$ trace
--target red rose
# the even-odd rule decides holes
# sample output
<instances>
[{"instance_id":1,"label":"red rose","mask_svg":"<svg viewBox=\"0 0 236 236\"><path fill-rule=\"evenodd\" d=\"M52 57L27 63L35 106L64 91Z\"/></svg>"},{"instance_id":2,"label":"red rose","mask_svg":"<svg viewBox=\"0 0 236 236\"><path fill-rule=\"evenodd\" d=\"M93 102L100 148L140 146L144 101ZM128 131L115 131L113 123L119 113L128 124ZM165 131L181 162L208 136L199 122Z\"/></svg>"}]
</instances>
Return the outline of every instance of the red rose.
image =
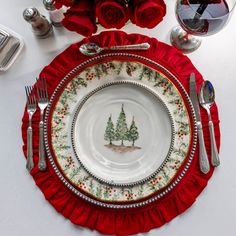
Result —
<instances>
[{"instance_id":1,"label":"red rose","mask_svg":"<svg viewBox=\"0 0 236 236\"><path fill-rule=\"evenodd\" d=\"M80 1L76 3L64 14L65 16L62 22L63 25L68 29L72 31L74 31L86 37L90 36L97 31L97 26L95 20L95 15L92 2L87 0L80 0Z\"/></svg>"},{"instance_id":2,"label":"red rose","mask_svg":"<svg viewBox=\"0 0 236 236\"><path fill-rule=\"evenodd\" d=\"M73 5L73 0L55 0L54 5L57 9L60 9L63 5L69 7Z\"/></svg>"},{"instance_id":3,"label":"red rose","mask_svg":"<svg viewBox=\"0 0 236 236\"><path fill-rule=\"evenodd\" d=\"M150 1L144 0L131 0L130 3L129 9L131 22L141 27L146 28L154 28L157 24L161 22L166 13L166 6L163 0L148 0Z\"/></svg>"},{"instance_id":4,"label":"red rose","mask_svg":"<svg viewBox=\"0 0 236 236\"><path fill-rule=\"evenodd\" d=\"M115 28L119 29L123 27L127 21L128 19L127 8L124 2L125 1L113 0L96 0L96 15L98 19L99 24L106 28Z\"/></svg>"}]
</instances>

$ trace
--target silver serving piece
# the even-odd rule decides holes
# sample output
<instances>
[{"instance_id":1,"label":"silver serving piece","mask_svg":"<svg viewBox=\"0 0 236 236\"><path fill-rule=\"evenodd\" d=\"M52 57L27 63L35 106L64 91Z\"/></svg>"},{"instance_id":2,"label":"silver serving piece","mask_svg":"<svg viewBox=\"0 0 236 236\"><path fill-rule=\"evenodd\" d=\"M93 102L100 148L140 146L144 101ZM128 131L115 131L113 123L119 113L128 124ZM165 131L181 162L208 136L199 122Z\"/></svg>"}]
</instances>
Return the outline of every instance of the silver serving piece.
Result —
<instances>
[{"instance_id":1,"label":"silver serving piece","mask_svg":"<svg viewBox=\"0 0 236 236\"><path fill-rule=\"evenodd\" d=\"M45 78L39 78L41 79L37 79L37 87L38 101L38 105L40 109L40 114L39 133L39 158L38 167L40 171L44 171L46 168L45 150L44 143L44 129L43 131L44 123L44 111L48 104L48 97L47 86Z\"/></svg>"},{"instance_id":2,"label":"silver serving piece","mask_svg":"<svg viewBox=\"0 0 236 236\"><path fill-rule=\"evenodd\" d=\"M146 50L150 48L150 44L148 43L135 44L129 45L122 45L118 46L104 47L103 48L98 46L97 44L93 43L89 43L81 45L79 49L82 54L89 56L93 56L98 54L105 50Z\"/></svg>"},{"instance_id":3,"label":"silver serving piece","mask_svg":"<svg viewBox=\"0 0 236 236\"><path fill-rule=\"evenodd\" d=\"M13 57L20 46L20 42L19 41L17 42L13 45L12 46L8 52L6 54L0 65L0 69L6 67L12 58Z\"/></svg>"},{"instance_id":4,"label":"silver serving piece","mask_svg":"<svg viewBox=\"0 0 236 236\"><path fill-rule=\"evenodd\" d=\"M0 71L6 71L14 60L16 59L16 57L21 49L22 49L23 43L21 39L16 35L0 28Z\"/></svg>"},{"instance_id":5,"label":"silver serving piece","mask_svg":"<svg viewBox=\"0 0 236 236\"><path fill-rule=\"evenodd\" d=\"M197 126L198 131L199 149L199 161L200 169L202 173L206 174L209 172L210 168L209 162L205 146L204 138L203 134L202 125L201 121L199 104L197 92L196 87L195 73L191 73L190 78L190 97L196 114Z\"/></svg>"},{"instance_id":6,"label":"silver serving piece","mask_svg":"<svg viewBox=\"0 0 236 236\"><path fill-rule=\"evenodd\" d=\"M199 101L202 107L207 111L208 117L209 123L208 121L210 134L211 144L211 162L214 167L215 165L215 167L220 165L220 161L218 152L215 139L214 126L211 117L210 109L211 107L214 103L215 99L215 95L214 88L210 81L205 81L202 85L200 91L199 97Z\"/></svg>"},{"instance_id":7,"label":"silver serving piece","mask_svg":"<svg viewBox=\"0 0 236 236\"><path fill-rule=\"evenodd\" d=\"M29 124L27 130L27 161L26 168L30 171L32 170L34 166L33 157L33 153L32 140L33 136L32 121L32 117L36 110L36 99L33 91L33 87L31 86L26 86L25 88L27 99L27 110L29 118Z\"/></svg>"},{"instance_id":8,"label":"silver serving piece","mask_svg":"<svg viewBox=\"0 0 236 236\"><path fill-rule=\"evenodd\" d=\"M0 49L6 44L10 36L7 32L1 29L0 30Z\"/></svg>"}]
</instances>

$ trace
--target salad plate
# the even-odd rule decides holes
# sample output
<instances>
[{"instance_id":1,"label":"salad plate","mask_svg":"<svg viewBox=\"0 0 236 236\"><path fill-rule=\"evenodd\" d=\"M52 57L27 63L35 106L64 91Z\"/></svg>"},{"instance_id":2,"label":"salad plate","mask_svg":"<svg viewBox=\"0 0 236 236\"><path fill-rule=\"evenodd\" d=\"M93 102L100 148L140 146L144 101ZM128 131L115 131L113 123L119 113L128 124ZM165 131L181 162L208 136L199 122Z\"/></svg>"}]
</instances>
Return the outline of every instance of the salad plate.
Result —
<instances>
[{"instance_id":1,"label":"salad plate","mask_svg":"<svg viewBox=\"0 0 236 236\"><path fill-rule=\"evenodd\" d=\"M170 112L164 102L155 91L140 83L122 79L121 80L108 83L98 87L86 95L78 105L72 124L72 144L76 157L84 168L97 179L112 185L130 185L139 183L149 178L160 169L167 160L172 149L174 141L174 123Z\"/></svg>"}]
</instances>

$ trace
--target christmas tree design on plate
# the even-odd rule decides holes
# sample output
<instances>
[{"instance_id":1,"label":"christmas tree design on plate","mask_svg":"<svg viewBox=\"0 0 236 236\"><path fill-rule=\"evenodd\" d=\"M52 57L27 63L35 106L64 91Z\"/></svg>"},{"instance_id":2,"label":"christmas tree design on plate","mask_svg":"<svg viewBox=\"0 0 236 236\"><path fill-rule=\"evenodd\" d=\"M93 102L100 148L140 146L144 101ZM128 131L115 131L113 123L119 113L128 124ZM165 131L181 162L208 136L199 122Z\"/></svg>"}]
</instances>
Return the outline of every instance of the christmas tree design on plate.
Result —
<instances>
[{"instance_id":1,"label":"christmas tree design on plate","mask_svg":"<svg viewBox=\"0 0 236 236\"><path fill-rule=\"evenodd\" d=\"M126 119L126 115L124 111L124 104L122 104L120 113L116 123L116 127L114 127L114 124L112 120L112 115L110 115L108 119L106 128L105 130L104 139L110 143L106 144L105 145L105 146L115 152L122 153L132 152L133 151L141 148L137 146L135 146L135 142L138 140L139 136L138 128L133 117L131 124L129 128L128 127ZM129 145L125 145L124 140L127 143Z\"/></svg>"}]
</instances>

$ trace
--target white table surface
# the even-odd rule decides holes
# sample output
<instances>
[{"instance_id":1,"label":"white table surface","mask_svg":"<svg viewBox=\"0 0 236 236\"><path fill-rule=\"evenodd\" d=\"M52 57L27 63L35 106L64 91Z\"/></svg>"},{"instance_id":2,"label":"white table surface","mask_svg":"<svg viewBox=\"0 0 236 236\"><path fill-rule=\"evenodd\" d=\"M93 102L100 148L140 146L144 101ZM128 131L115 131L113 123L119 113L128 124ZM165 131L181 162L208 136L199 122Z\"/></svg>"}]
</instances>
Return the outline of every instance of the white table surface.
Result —
<instances>
[{"instance_id":1,"label":"white table surface","mask_svg":"<svg viewBox=\"0 0 236 236\"><path fill-rule=\"evenodd\" d=\"M6 1L0 0L0 23L10 28L23 36L25 43L25 48L11 69L5 73L0 73L0 141L1 145L0 152L1 167L0 176L0 235L5 236L54 236L101 235L97 232L76 226L55 211L53 207L45 200L43 195L25 169L25 160L22 153L21 120L25 103L25 97L24 86L33 84L36 77L44 66L48 64L55 56L61 52L70 44L80 40L80 36L65 30L56 30L54 37L41 40L37 40L32 33L29 25L23 20L22 13L25 7L34 6L44 12L41 1L37 0L23 0L19 1L11 0ZM203 42L200 48L189 56L194 64L206 79L212 81L216 90L216 99L219 107L221 123L222 142L220 155L221 159L221 166L216 170L207 187L198 198L191 208L162 227L151 231L145 235L178 236L190 236L209 235L220 236L224 235L231 236L236 236L235 220L236 202L236 169L235 142L236 126L234 122L236 114L236 63L235 59L236 51L236 34L235 25L236 15L234 15L227 27L214 36L203 38ZM174 14L174 0L166 0L167 8L167 14L163 22L154 30L141 29L131 24L127 25L123 30L129 33L142 33L156 38L169 44L169 37L170 29L177 24Z\"/></svg>"}]
</instances>

